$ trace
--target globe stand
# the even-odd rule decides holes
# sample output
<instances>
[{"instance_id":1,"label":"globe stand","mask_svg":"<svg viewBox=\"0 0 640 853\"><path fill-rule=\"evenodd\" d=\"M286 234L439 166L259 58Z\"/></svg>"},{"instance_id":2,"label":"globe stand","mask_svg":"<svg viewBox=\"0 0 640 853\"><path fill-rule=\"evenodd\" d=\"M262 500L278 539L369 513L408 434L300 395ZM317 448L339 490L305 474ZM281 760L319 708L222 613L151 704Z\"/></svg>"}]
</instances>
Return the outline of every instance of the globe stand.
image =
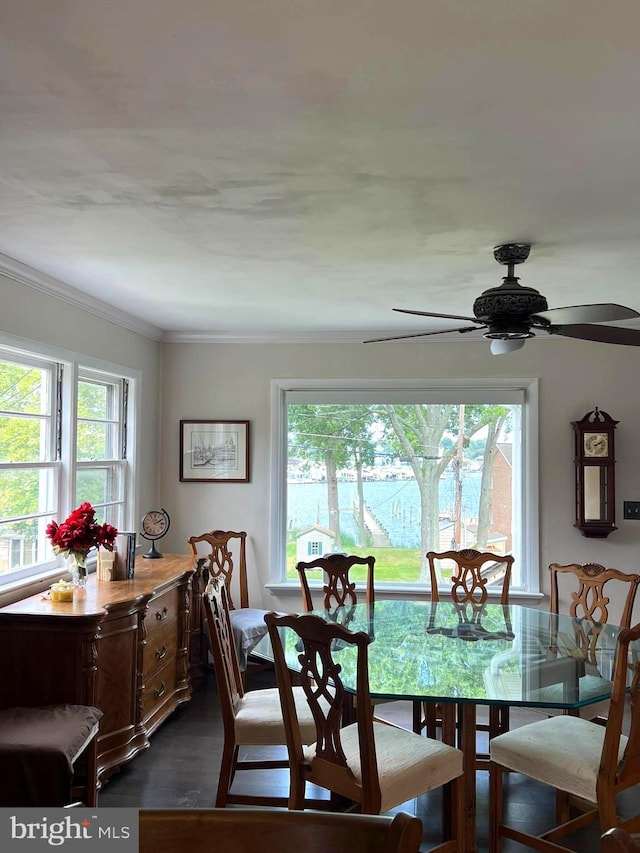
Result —
<instances>
[{"instance_id":1,"label":"globe stand","mask_svg":"<svg viewBox=\"0 0 640 853\"><path fill-rule=\"evenodd\" d=\"M151 547L148 552L143 555L144 558L149 559L155 559L162 558L163 555L157 550L155 546L155 542L152 542Z\"/></svg>"}]
</instances>

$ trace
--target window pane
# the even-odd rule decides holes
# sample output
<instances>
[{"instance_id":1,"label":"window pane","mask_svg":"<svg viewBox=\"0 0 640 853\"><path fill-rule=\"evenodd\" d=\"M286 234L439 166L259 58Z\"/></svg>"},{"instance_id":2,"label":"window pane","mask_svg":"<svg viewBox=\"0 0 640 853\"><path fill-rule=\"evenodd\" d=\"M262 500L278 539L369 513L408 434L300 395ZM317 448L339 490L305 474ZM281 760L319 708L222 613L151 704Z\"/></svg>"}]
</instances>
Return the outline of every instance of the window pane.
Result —
<instances>
[{"instance_id":1,"label":"window pane","mask_svg":"<svg viewBox=\"0 0 640 853\"><path fill-rule=\"evenodd\" d=\"M287 552L287 578L296 579L295 563L321 553L340 551L376 557L376 582L429 584L426 551L470 548L513 554L520 493L514 486L514 466L519 469L521 405L447 403L429 404L322 404L288 405L287 495L286 508ZM499 577L487 583L501 585Z\"/></svg>"},{"instance_id":2,"label":"window pane","mask_svg":"<svg viewBox=\"0 0 640 853\"><path fill-rule=\"evenodd\" d=\"M122 524L121 516L122 509L119 503L112 507L108 505L123 500L123 491L124 471L120 465L80 468L76 476L76 503L90 502L95 509L99 522L107 522L121 528Z\"/></svg>"},{"instance_id":3,"label":"window pane","mask_svg":"<svg viewBox=\"0 0 640 853\"><path fill-rule=\"evenodd\" d=\"M46 428L49 419L39 418L29 418L0 416L0 462L35 462L48 461Z\"/></svg>"},{"instance_id":4,"label":"window pane","mask_svg":"<svg viewBox=\"0 0 640 853\"><path fill-rule=\"evenodd\" d=\"M50 371L25 365L2 361L0 365L0 410L11 412L37 414L49 414L50 396Z\"/></svg>"},{"instance_id":5,"label":"window pane","mask_svg":"<svg viewBox=\"0 0 640 853\"><path fill-rule=\"evenodd\" d=\"M53 514L55 507L55 470L50 468L37 469L0 470L0 518L8 519L44 513Z\"/></svg>"},{"instance_id":6,"label":"window pane","mask_svg":"<svg viewBox=\"0 0 640 853\"><path fill-rule=\"evenodd\" d=\"M100 460L113 459L117 457L117 440L117 426L113 424L81 422L77 424L77 457L78 461L91 460Z\"/></svg>"},{"instance_id":7,"label":"window pane","mask_svg":"<svg viewBox=\"0 0 640 853\"><path fill-rule=\"evenodd\" d=\"M25 521L9 523L0 523L0 576L5 580L9 580L5 576L11 573L53 558L52 552L45 533L46 525L51 521L50 517Z\"/></svg>"},{"instance_id":8,"label":"window pane","mask_svg":"<svg viewBox=\"0 0 640 853\"><path fill-rule=\"evenodd\" d=\"M111 413L108 409L108 403L110 396L111 387L103 384L85 381L78 381L78 391L77 410L79 418L83 418L103 420L112 417Z\"/></svg>"},{"instance_id":9,"label":"window pane","mask_svg":"<svg viewBox=\"0 0 640 853\"><path fill-rule=\"evenodd\" d=\"M122 479L120 469L116 466L89 467L84 467L78 470L76 480L76 499L78 503L87 501L94 505L122 499Z\"/></svg>"}]
</instances>

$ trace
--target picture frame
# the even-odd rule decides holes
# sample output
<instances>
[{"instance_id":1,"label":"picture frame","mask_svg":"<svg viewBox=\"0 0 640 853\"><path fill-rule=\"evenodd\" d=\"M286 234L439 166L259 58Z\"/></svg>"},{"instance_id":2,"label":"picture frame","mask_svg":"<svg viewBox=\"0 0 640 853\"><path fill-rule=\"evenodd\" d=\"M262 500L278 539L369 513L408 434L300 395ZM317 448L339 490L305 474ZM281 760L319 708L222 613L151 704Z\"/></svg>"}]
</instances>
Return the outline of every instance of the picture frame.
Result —
<instances>
[{"instance_id":1,"label":"picture frame","mask_svg":"<svg viewBox=\"0 0 640 853\"><path fill-rule=\"evenodd\" d=\"M180 420L180 482L213 482L244 483L249 482L249 420Z\"/></svg>"}]
</instances>

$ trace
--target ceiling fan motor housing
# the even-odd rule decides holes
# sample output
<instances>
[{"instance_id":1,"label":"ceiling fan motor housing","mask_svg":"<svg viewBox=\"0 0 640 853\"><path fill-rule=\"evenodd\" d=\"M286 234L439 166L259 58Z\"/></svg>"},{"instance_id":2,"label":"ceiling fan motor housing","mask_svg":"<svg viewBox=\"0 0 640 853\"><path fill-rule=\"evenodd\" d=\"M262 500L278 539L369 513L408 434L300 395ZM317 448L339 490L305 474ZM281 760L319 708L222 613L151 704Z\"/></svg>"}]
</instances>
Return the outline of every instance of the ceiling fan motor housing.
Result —
<instances>
[{"instance_id":1,"label":"ceiling fan motor housing","mask_svg":"<svg viewBox=\"0 0 640 853\"><path fill-rule=\"evenodd\" d=\"M494 248L494 257L500 263L508 267L508 275L504 277L502 285L484 291L474 302L473 313L477 320L487 326L487 331L483 334L486 338L503 340L528 338L533 336L530 316L549 309L546 298L533 288L521 286L518 278L513 275L514 266L524 262L528 256L531 247L527 244L507 244Z\"/></svg>"},{"instance_id":2,"label":"ceiling fan motor housing","mask_svg":"<svg viewBox=\"0 0 640 853\"><path fill-rule=\"evenodd\" d=\"M503 285L485 291L475 300L473 308L474 316L488 327L485 337L491 339L525 338L532 337L530 316L549 309L547 301L537 290L519 285L516 277L505 277Z\"/></svg>"}]
</instances>

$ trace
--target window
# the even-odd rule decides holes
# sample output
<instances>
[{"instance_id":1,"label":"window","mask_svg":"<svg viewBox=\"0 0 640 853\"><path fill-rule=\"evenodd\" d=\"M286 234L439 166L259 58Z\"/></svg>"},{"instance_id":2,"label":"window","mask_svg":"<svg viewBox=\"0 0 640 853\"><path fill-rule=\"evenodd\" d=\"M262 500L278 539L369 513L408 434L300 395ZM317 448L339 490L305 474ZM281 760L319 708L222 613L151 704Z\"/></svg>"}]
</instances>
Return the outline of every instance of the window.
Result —
<instances>
[{"instance_id":1,"label":"window","mask_svg":"<svg viewBox=\"0 0 640 853\"><path fill-rule=\"evenodd\" d=\"M95 372L80 369L77 387L76 449L76 503L87 501L93 505L99 518L122 530L123 524L123 509L125 496L126 468L125 428L128 397L128 380L108 379Z\"/></svg>"},{"instance_id":2,"label":"window","mask_svg":"<svg viewBox=\"0 0 640 853\"><path fill-rule=\"evenodd\" d=\"M35 575L64 564L63 559L54 555L46 535L46 528L51 519L64 520L75 506L84 501L92 502L99 521L107 521L122 530L131 521L132 465L128 458L126 441L132 378L67 361L59 361L13 349L0 348L0 586Z\"/></svg>"},{"instance_id":3,"label":"window","mask_svg":"<svg viewBox=\"0 0 640 853\"><path fill-rule=\"evenodd\" d=\"M514 554L515 560L511 590L539 592L537 548L537 380L403 382L387 389L374 383L273 382L273 499L275 532L272 549L273 583L296 583L295 563L313 554L339 551L376 556L376 585L407 588L417 585L428 589L429 575L425 552L467 548ZM496 575L487 582L499 587L501 579Z\"/></svg>"}]
</instances>

